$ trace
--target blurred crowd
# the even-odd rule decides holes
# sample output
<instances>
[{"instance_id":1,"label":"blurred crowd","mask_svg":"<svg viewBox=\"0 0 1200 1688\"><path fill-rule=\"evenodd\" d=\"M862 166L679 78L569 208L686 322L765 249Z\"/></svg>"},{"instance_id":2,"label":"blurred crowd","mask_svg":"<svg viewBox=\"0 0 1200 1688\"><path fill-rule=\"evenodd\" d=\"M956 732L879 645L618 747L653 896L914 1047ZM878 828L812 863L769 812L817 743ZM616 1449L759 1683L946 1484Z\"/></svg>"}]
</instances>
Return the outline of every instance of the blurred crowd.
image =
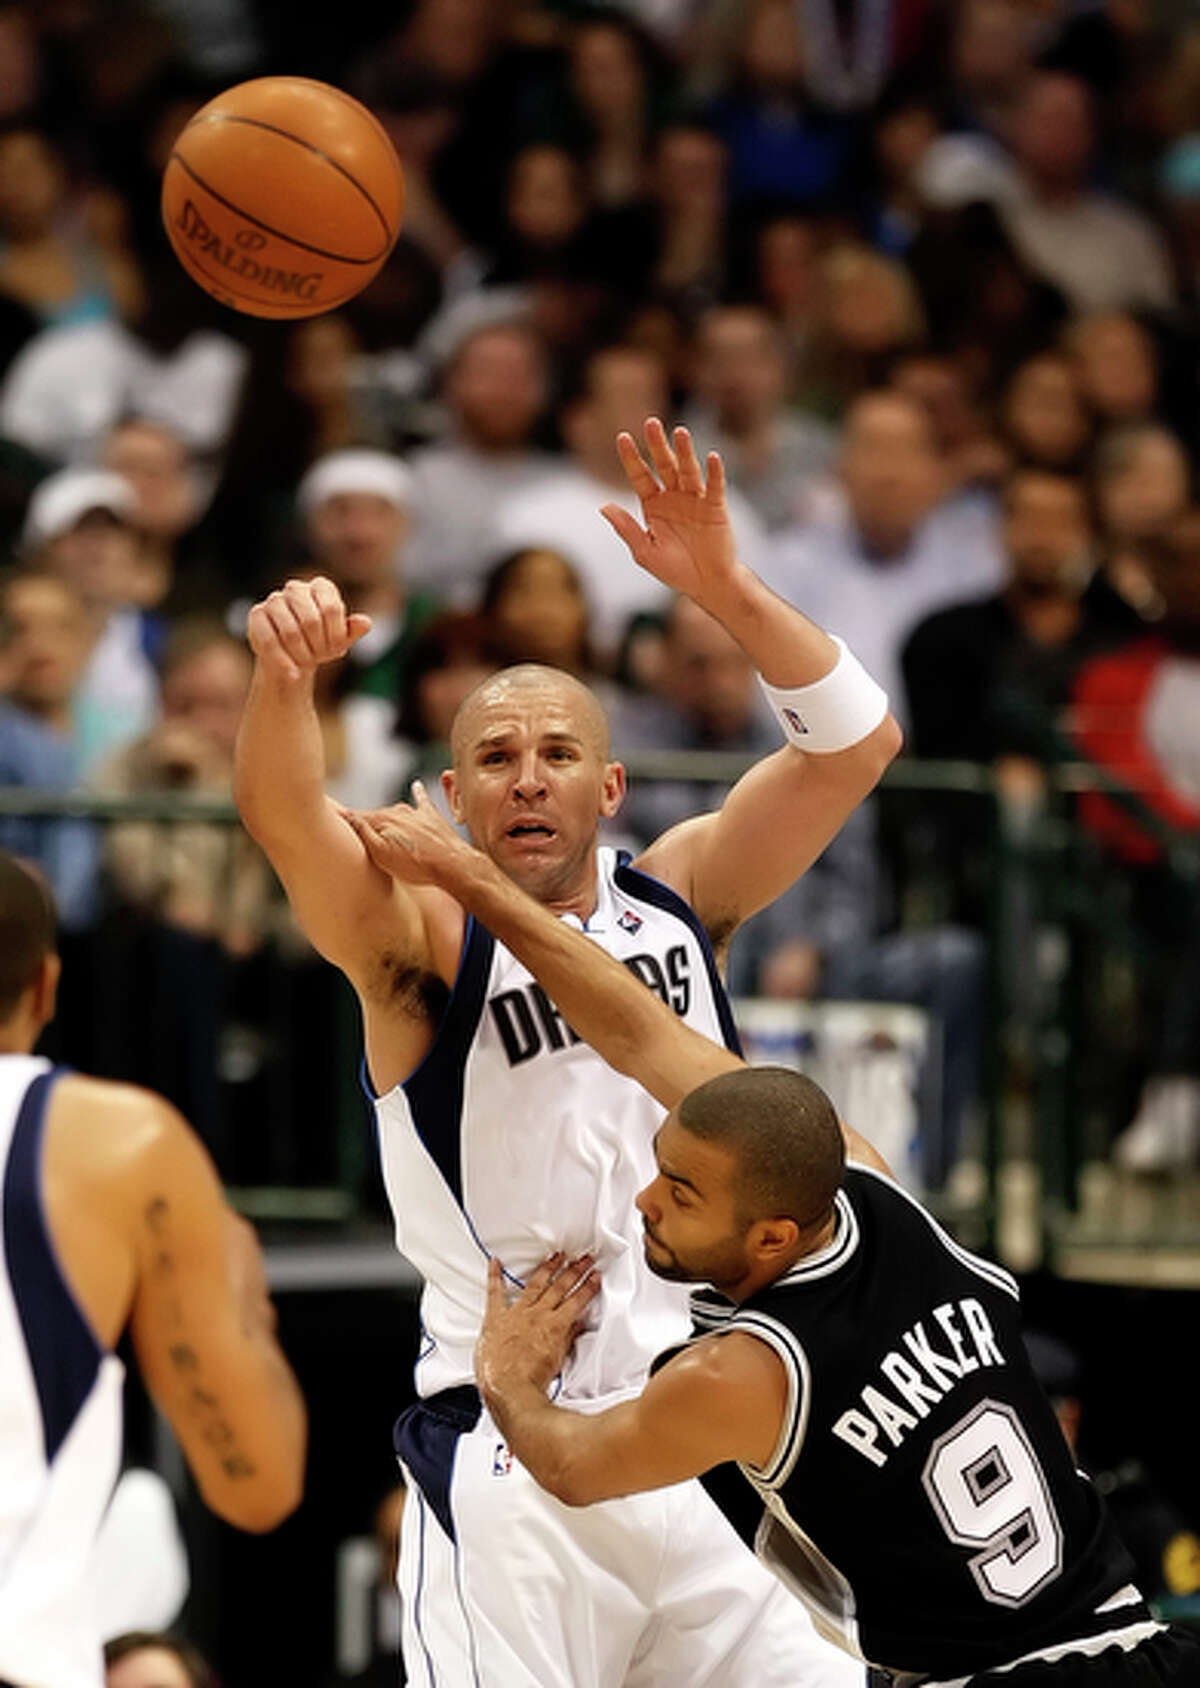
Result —
<instances>
[{"instance_id":1,"label":"blurred crowd","mask_svg":"<svg viewBox=\"0 0 1200 1688\"><path fill-rule=\"evenodd\" d=\"M751 756L776 743L746 659L718 625L639 571L597 509L631 499L614 440L657 414L723 455L742 556L778 591L846 640L889 691L912 757L985 764L1016 817L1037 811L1055 765L1083 760L1102 777L1077 817L1137 939L1145 1024L1113 1150L1133 1170L1181 1168L1200 1159L1200 901L1177 846L1200 831L1200 29L1183 0L556 0L345 0L333 15L239 0L0 3L0 669L0 788L225 800L250 661L242 633L248 605L292 574L326 573L373 630L320 685L331 792L349 806L379 806L443 763L450 719L465 692L502 663L531 660L564 666L599 689L621 752L718 749ZM172 258L157 211L160 170L183 123L231 81L277 72L316 76L354 92L379 116L404 163L407 200L402 234L381 276L340 312L290 324L239 317L201 293ZM292 1024L329 1013L331 986L295 934L269 871L249 842L197 810L164 832L149 812L100 832L85 819L0 813L0 841L46 867L69 934L108 929L136 958L158 1082L217 1137L218 1086L263 1061L261 956L289 955ZM942 1125L922 1148L921 1183L945 1182L977 1104L989 989L991 831L945 797L909 804L900 834L872 800L795 891L752 924L733 952L731 983L739 997L908 1001L934 1017L942 1043ZM634 848L721 795L711 784L637 782L613 838ZM1037 914L1016 931L1001 988L1021 997ZM919 920L906 874L914 857L934 866ZM111 1069L121 1029L101 1014L107 1044L84 1063ZM295 1093L322 1097L322 1075L300 1075Z\"/></svg>"}]
</instances>

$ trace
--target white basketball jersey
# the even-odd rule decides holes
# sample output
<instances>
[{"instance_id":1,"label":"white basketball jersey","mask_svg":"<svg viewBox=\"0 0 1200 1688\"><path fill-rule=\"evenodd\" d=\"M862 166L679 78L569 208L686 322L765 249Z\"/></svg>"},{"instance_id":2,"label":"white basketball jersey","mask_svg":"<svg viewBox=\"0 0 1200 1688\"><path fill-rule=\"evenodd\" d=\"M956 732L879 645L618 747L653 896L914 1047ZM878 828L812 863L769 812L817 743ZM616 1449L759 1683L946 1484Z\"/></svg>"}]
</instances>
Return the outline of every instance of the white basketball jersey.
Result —
<instances>
[{"instance_id":1,"label":"white basketball jersey","mask_svg":"<svg viewBox=\"0 0 1200 1688\"><path fill-rule=\"evenodd\" d=\"M104 1674L87 1573L89 1555L119 1469L122 1435L122 1364L100 1346L59 1270L43 1215L40 1171L46 1106L58 1073L42 1058L5 1055L0 1056L0 1680L43 1688L102 1688Z\"/></svg>"},{"instance_id":2,"label":"white basketball jersey","mask_svg":"<svg viewBox=\"0 0 1200 1688\"><path fill-rule=\"evenodd\" d=\"M521 1281L551 1251L594 1254L603 1286L563 1372L558 1400L595 1408L641 1389L652 1358L689 1334L687 1289L655 1278L645 1266L635 1196L656 1174L652 1143L664 1112L640 1085L614 1071L590 1046L579 1041L527 969L475 921L469 920L454 991L427 1057L406 1082L375 1101L384 1179L395 1217L397 1246L426 1280L422 1301L423 1342L417 1365L417 1388L421 1396L473 1381L473 1350L484 1310L488 1257L495 1254L513 1278ZM671 889L628 865L627 855L600 849L596 909L582 930L637 975L695 1029L736 1049L736 1031L707 936L690 907Z\"/></svg>"}]
</instances>

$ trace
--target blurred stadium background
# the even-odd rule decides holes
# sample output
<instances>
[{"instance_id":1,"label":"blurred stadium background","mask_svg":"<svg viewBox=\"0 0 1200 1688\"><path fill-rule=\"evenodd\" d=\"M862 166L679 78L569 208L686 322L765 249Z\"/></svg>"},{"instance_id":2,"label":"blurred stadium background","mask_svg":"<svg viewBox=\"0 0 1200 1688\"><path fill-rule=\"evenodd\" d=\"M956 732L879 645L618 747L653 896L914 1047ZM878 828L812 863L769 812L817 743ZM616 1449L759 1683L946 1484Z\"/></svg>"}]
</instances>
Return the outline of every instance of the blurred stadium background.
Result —
<instances>
[{"instance_id":1,"label":"blurred stadium background","mask_svg":"<svg viewBox=\"0 0 1200 1688\"><path fill-rule=\"evenodd\" d=\"M376 1522L395 1485L389 1426L407 1399L418 1334L414 1280L388 1239L351 993L307 948L229 800L232 744L249 670L242 634L247 605L290 574L320 568L378 620L382 637L323 688L331 787L348 804L383 804L444 765L447 722L466 688L505 660L552 660L593 681L610 710L633 796L610 837L633 847L719 795L772 739L745 664L724 636L625 571L594 508L620 488L611 440L655 410L725 455L744 553L772 584L846 639L889 687L908 741L878 794L802 885L736 942L730 976L751 1058L805 1063L967 1244L994 1250L1021 1278L1054 1393L1081 1401L1080 1459L1107 1476L1163 1611L1200 1613L1200 1472L1190 1399L1200 1275L1200 24L1186 0L431 0L286 10L255 0L18 0L0 5L0 843L42 864L60 902L66 988L45 1051L86 1071L153 1084L188 1113L265 1244L283 1332L313 1415L308 1494L297 1516L265 1540L236 1536L199 1507L168 1433L131 1382L129 1460L166 1477L186 1541L190 1588L177 1620L229 1687L391 1681ZM407 172L406 226L384 273L339 314L289 326L234 316L196 289L173 260L158 218L158 180L174 134L215 91L247 76L314 75L358 94L385 123Z\"/></svg>"}]
</instances>

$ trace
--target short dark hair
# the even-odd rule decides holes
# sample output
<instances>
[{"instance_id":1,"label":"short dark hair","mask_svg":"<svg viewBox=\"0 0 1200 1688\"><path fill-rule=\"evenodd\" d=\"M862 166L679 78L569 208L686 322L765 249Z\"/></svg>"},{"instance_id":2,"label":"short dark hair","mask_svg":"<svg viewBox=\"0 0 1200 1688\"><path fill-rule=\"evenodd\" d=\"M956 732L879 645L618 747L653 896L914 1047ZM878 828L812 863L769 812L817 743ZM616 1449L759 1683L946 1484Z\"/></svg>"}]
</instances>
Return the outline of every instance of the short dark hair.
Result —
<instances>
[{"instance_id":1,"label":"short dark hair","mask_svg":"<svg viewBox=\"0 0 1200 1688\"><path fill-rule=\"evenodd\" d=\"M737 1166L737 1206L746 1225L763 1218L791 1217L803 1231L827 1217L845 1173L845 1143L837 1112L826 1093L806 1075L781 1067L754 1065L717 1076L686 1095L675 1113L679 1124L696 1137L717 1144L732 1154Z\"/></svg>"},{"instance_id":2,"label":"short dark hair","mask_svg":"<svg viewBox=\"0 0 1200 1688\"><path fill-rule=\"evenodd\" d=\"M253 660L246 640L232 632L219 615L201 612L182 615L168 626L160 663L161 675L165 676L186 665L203 653L215 648L233 650L245 660L248 670Z\"/></svg>"},{"instance_id":3,"label":"short dark hair","mask_svg":"<svg viewBox=\"0 0 1200 1688\"><path fill-rule=\"evenodd\" d=\"M219 1688L217 1677L197 1649L187 1642L170 1634L147 1631L131 1631L110 1640L104 1645L104 1662L106 1667L143 1650L158 1649L173 1654L189 1679L190 1688Z\"/></svg>"},{"instance_id":4,"label":"short dark hair","mask_svg":"<svg viewBox=\"0 0 1200 1688\"><path fill-rule=\"evenodd\" d=\"M430 727L424 716L421 699L421 683L430 673L459 664L500 667L500 658L494 649L486 619L480 612L448 610L437 614L424 626L412 645L401 680L394 736L420 744L430 743Z\"/></svg>"},{"instance_id":5,"label":"short dark hair","mask_svg":"<svg viewBox=\"0 0 1200 1688\"><path fill-rule=\"evenodd\" d=\"M23 994L33 982L45 958L55 951L55 914L50 893L37 873L9 852L0 850L0 1022L12 1016Z\"/></svg>"}]
</instances>

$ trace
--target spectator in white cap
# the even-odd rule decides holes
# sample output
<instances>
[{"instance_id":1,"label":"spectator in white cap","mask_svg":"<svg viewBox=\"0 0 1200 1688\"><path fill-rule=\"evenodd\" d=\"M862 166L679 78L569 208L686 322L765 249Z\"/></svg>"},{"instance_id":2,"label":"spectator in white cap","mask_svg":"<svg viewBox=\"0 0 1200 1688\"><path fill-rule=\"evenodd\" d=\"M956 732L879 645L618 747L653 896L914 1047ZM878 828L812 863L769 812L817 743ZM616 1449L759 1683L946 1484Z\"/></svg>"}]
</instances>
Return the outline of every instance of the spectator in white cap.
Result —
<instances>
[{"instance_id":1,"label":"spectator in white cap","mask_svg":"<svg viewBox=\"0 0 1200 1688\"><path fill-rule=\"evenodd\" d=\"M110 471L88 468L67 468L50 475L36 487L29 502L21 537L21 549L27 568L67 580L83 599L91 625L92 650L75 698L78 770L84 777L97 762L147 729L157 714L158 684L155 660L161 640L161 625L147 605L150 586L143 555L142 535L136 525L137 497L129 481Z\"/></svg>"},{"instance_id":2,"label":"spectator in white cap","mask_svg":"<svg viewBox=\"0 0 1200 1688\"><path fill-rule=\"evenodd\" d=\"M431 595L406 589L403 561L410 523L411 477L405 464L395 455L378 450L352 449L329 453L316 461L301 480L297 496L313 573L327 575L338 586L349 610L371 616L372 628L352 649L351 658L357 672L353 690L394 701L399 697L404 668L414 640L439 606Z\"/></svg>"},{"instance_id":3,"label":"spectator in white cap","mask_svg":"<svg viewBox=\"0 0 1200 1688\"><path fill-rule=\"evenodd\" d=\"M168 424L147 417L128 415L118 421L103 441L98 460L101 466L127 479L137 498L136 522L142 532L145 576L172 620L181 614L223 608L230 595L229 586L215 554L215 544L197 531L210 491L181 434Z\"/></svg>"}]
</instances>

